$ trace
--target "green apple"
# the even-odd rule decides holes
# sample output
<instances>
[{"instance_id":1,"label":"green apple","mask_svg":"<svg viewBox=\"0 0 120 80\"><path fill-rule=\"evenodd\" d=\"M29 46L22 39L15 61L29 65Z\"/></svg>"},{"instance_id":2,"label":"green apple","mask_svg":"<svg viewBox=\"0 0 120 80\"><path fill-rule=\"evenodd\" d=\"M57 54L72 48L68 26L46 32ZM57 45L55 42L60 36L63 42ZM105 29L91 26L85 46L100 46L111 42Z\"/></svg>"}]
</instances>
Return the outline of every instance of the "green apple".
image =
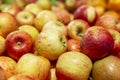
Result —
<instances>
[{"instance_id":1,"label":"green apple","mask_svg":"<svg viewBox=\"0 0 120 80\"><path fill-rule=\"evenodd\" d=\"M50 60L56 60L62 53L66 52L67 48L67 42L66 37L63 33L56 31L58 30L52 29L47 29L49 30L45 30L41 32L38 36L38 37L35 42L35 49L39 54L40 55L45 57L49 59Z\"/></svg>"},{"instance_id":2,"label":"green apple","mask_svg":"<svg viewBox=\"0 0 120 80\"><path fill-rule=\"evenodd\" d=\"M21 27L20 25L18 29L26 32L32 36L33 41L35 41L38 35L39 35L39 31L33 26L29 25L21 25Z\"/></svg>"},{"instance_id":3,"label":"green apple","mask_svg":"<svg viewBox=\"0 0 120 80\"><path fill-rule=\"evenodd\" d=\"M48 59L44 57L40 56L37 56L33 54L29 53L28 53L24 55L19 59L19 61L17 63L16 69L15 69L17 74L23 73L22 74L30 75L30 76L38 78L40 80L48 80L49 72L50 74L50 69L51 65Z\"/></svg>"}]
</instances>

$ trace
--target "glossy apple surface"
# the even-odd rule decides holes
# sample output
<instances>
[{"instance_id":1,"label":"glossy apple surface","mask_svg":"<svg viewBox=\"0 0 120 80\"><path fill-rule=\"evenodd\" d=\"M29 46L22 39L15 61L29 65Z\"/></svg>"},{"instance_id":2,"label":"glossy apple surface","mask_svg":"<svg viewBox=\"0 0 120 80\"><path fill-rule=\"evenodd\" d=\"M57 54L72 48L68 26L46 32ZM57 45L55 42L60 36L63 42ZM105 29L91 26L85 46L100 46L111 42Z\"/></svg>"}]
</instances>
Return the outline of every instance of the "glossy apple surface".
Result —
<instances>
[{"instance_id":1,"label":"glossy apple surface","mask_svg":"<svg viewBox=\"0 0 120 80\"><path fill-rule=\"evenodd\" d=\"M110 54L108 52L113 48L114 44L114 40L112 36L105 28L97 26L93 26L89 28L88 28L82 38L80 44L81 52L82 52L88 56L94 61L95 61L104 57Z\"/></svg>"},{"instance_id":2,"label":"glossy apple surface","mask_svg":"<svg viewBox=\"0 0 120 80\"><path fill-rule=\"evenodd\" d=\"M20 60L19 59L22 55L28 53L26 52L31 52L33 45L33 40L31 36L27 33L24 31L14 31L10 33L6 38L5 45L6 43L6 52L8 55L9 56L14 59L16 60Z\"/></svg>"}]
</instances>

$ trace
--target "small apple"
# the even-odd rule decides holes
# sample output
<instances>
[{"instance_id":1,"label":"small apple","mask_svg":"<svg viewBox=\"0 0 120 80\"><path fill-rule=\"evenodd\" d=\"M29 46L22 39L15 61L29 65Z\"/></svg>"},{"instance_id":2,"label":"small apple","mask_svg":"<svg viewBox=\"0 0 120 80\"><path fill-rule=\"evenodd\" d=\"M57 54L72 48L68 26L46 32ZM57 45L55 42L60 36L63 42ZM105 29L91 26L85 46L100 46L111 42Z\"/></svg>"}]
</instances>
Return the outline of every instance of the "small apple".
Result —
<instances>
[{"instance_id":1,"label":"small apple","mask_svg":"<svg viewBox=\"0 0 120 80\"><path fill-rule=\"evenodd\" d=\"M27 4L24 8L24 10L29 11L35 15L36 15L43 9L40 7L35 3L29 3L31 4Z\"/></svg>"},{"instance_id":2,"label":"small apple","mask_svg":"<svg viewBox=\"0 0 120 80\"><path fill-rule=\"evenodd\" d=\"M12 16L12 14L5 12L1 12L0 15L0 35L4 37L4 38L11 32L18 29L18 23L14 16Z\"/></svg>"},{"instance_id":3,"label":"small apple","mask_svg":"<svg viewBox=\"0 0 120 80\"><path fill-rule=\"evenodd\" d=\"M5 8L2 12L7 12L11 14L15 17L21 10L22 12L22 9L15 5L9 5L9 6Z\"/></svg>"},{"instance_id":4,"label":"small apple","mask_svg":"<svg viewBox=\"0 0 120 80\"><path fill-rule=\"evenodd\" d=\"M62 22L58 21L50 21L48 22L43 26L42 31L50 29L53 29L64 34L66 37L67 35L67 28Z\"/></svg>"},{"instance_id":5,"label":"small apple","mask_svg":"<svg viewBox=\"0 0 120 80\"><path fill-rule=\"evenodd\" d=\"M5 72L1 66L0 69L0 80L7 80Z\"/></svg>"},{"instance_id":6,"label":"small apple","mask_svg":"<svg viewBox=\"0 0 120 80\"><path fill-rule=\"evenodd\" d=\"M115 56L108 56L102 59L97 61L93 64L92 75L93 80L120 80L120 76L118 75L120 75L119 71L120 73L120 67L119 69L120 65L120 58L119 58Z\"/></svg>"},{"instance_id":7,"label":"small apple","mask_svg":"<svg viewBox=\"0 0 120 80\"><path fill-rule=\"evenodd\" d=\"M22 9L24 9L24 8L27 4L26 0L15 0L15 4Z\"/></svg>"},{"instance_id":8,"label":"small apple","mask_svg":"<svg viewBox=\"0 0 120 80\"><path fill-rule=\"evenodd\" d=\"M50 67L51 67L50 63L48 59L42 56L37 56L31 53L26 53L28 54L25 54L21 57L17 63L16 69L16 73L19 74L23 74L30 75L30 76L38 78L40 80L49 80L48 77L49 79L50 71Z\"/></svg>"},{"instance_id":9,"label":"small apple","mask_svg":"<svg viewBox=\"0 0 120 80\"><path fill-rule=\"evenodd\" d=\"M17 64L15 60L7 56L0 56L0 66L4 70L6 78L8 79L10 77L12 76L15 75L15 69ZM2 78L0 77L0 79ZM4 74L4 73L3 73ZM0 75L1 76L1 75ZM4 80L4 79L3 80Z\"/></svg>"},{"instance_id":10,"label":"small apple","mask_svg":"<svg viewBox=\"0 0 120 80\"><path fill-rule=\"evenodd\" d=\"M38 53L38 54L47 58L50 60L55 60L64 52L66 52L67 48L67 40L66 36L62 33L57 31L58 30L52 29L47 29L49 30L45 30L41 32L38 36L38 37L35 42L35 49Z\"/></svg>"},{"instance_id":11,"label":"small apple","mask_svg":"<svg viewBox=\"0 0 120 80\"><path fill-rule=\"evenodd\" d=\"M4 53L5 49L5 38L1 36L0 37L0 55L2 55Z\"/></svg>"},{"instance_id":12,"label":"small apple","mask_svg":"<svg viewBox=\"0 0 120 80\"><path fill-rule=\"evenodd\" d=\"M22 10L24 11L19 12L16 16L16 18L19 23L19 25L33 25L34 24L34 20L35 16L34 14L28 11Z\"/></svg>"},{"instance_id":13,"label":"small apple","mask_svg":"<svg viewBox=\"0 0 120 80\"><path fill-rule=\"evenodd\" d=\"M81 51L80 46L80 40L70 39L68 39L67 42L67 47L68 45L67 50L70 51L76 51L80 52Z\"/></svg>"},{"instance_id":14,"label":"small apple","mask_svg":"<svg viewBox=\"0 0 120 80\"><path fill-rule=\"evenodd\" d=\"M70 38L77 40L81 40L81 39L83 35L87 29L88 28L90 27L88 23L85 21L81 19L76 19L78 20L73 20L67 25L68 35Z\"/></svg>"},{"instance_id":15,"label":"small apple","mask_svg":"<svg viewBox=\"0 0 120 80\"><path fill-rule=\"evenodd\" d=\"M57 19L57 17L55 13L49 10L43 10L39 12L36 16L34 20L34 24L36 28L40 31L41 31L44 25L48 22L52 20L56 21Z\"/></svg>"},{"instance_id":16,"label":"small apple","mask_svg":"<svg viewBox=\"0 0 120 80\"><path fill-rule=\"evenodd\" d=\"M95 24L96 26L100 26L105 28L108 29L114 29L118 31L119 33L120 31L120 23L119 19L118 19L112 15L106 14L101 16L97 19L97 20Z\"/></svg>"},{"instance_id":17,"label":"small apple","mask_svg":"<svg viewBox=\"0 0 120 80\"><path fill-rule=\"evenodd\" d=\"M74 15L74 19L82 19L88 22L89 24L89 25L93 26L95 23L98 17L97 13L94 7L89 5L83 5L79 7L75 10Z\"/></svg>"},{"instance_id":18,"label":"small apple","mask_svg":"<svg viewBox=\"0 0 120 80\"><path fill-rule=\"evenodd\" d=\"M66 9L62 8L53 8L52 11L56 13L54 14L56 14L59 21L66 25L71 21L70 14ZM63 14L64 14L64 15L63 16Z\"/></svg>"},{"instance_id":19,"label":"small apple","mask_svg":"<svg viewBox=\"0 0 120 80\"><path fill-rule=\"evenodd\" d=\"M113 29L108 29L108 30L112 36L114 40L114 45L113 49L110 50L110 54L113 55L117 56L120 51L120 33L117 31Z\"/></svg>"},{"instance_id":20,"label":"small apple","mask_svg":"<svg viewBox=\"0 0 120 80\"><path fill-rule=\"evenodd\" d=\"M57 61L56 65L55 69L56 67L56 74L57 80L88 80L88 78L92 69L92 62L89 57L84 54L80 52L74 51L70 51L66 52L61 55L60 56Z\"/></svg>"},{"instance_id":21,"label":"small apple","mask_svg":"<svg viewBox=\"0 0 120 80\"><path fill-rule=\"evenodd\" d=\"M34 42L35 42L36 39L39 34L39 32L34 26L28 25L23 25L19 26L18 30L24 31L31 35Z\"/></svg>"},{"instance_id":22,"label":"small apple","mask_svg":"<svg viewBox=\"0 0 120 80\"><path fill-rule=\"evenodd\" d=\"M105 28L98 26L93 26L89 28L88 28L84 34L81 40L80 44L81 52L82 52L88 56L94 61L95 61L102 58L107 56L108 54L109 56L109 51L113 48L114 44L114 40L112 36Z\"/></svg>"},{"instance_id":23,"label":"small apple","mask_svg":"<svg viewBox=\"0 0 120 80\"><path fill-rule=\"evenodd\" d=\"M25 74L17 74L15 75L14 75L7 79L8 80L39 80L39 79Z\"/></svg>"},{"instance_id":24,"label":"small apple","mask_svg":"<svg viewBox=\"0 0 120 80\"><path fill-rule=\"evenodd\" d=\"M26 52L31 52L33 46L33 42L32 38L27 32L23 31L16 30L18 31L14 31L8 34L6 38L5 45L6 43L6 52L8 55L10 57L18 61L19 59L22 55L28 53Z\"/></svg>"}]
</instances>

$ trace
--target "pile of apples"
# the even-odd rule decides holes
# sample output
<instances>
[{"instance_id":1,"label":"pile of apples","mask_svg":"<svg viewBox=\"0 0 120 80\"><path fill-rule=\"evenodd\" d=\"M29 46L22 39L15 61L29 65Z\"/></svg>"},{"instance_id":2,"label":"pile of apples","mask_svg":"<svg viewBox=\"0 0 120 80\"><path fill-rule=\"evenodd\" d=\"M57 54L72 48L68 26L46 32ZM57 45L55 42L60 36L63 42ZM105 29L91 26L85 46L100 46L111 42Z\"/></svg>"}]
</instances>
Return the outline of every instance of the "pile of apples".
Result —
<instances>
[{"instance_id":1,"label":"pile of apples","mask_svg":"<svg viewBox=\"0 0 120 80\"><path fill-rule=\"evenodd\" d=\"M120 0L0 0L0 80L120 80L120 18L119 14L120 6Z\"/></svg>"}]
</instances>

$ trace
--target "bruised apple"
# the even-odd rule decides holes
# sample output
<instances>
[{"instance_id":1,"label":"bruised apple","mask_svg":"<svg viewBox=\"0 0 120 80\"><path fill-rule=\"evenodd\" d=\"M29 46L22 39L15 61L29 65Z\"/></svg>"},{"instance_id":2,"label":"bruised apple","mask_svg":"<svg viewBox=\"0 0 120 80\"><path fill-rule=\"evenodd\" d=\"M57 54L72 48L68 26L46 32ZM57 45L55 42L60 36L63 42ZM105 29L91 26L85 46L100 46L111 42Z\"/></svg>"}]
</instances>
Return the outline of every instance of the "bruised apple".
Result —
<instances>
[{"instance_id":1,"label":"bruised apple","mask_svg":"<svg viewBox=\"0 0 120 80\"><path fill-rule=\"evenodd\" d=\"M22 55L28 53L26 52L31 52L33 45L33 40L31 36L26 32L25 31L21 31L17 30L18 31L14 31L10 33L7 35L5 43L6 47L6 52L8 55L10 57L18 61L19 59Z\"/></svg>"},{"instance_id":2,"label":"bruised apple","mask_svg":"<svg viewBox=\"0 0 120 80\"><path fill-rule=\"evenodd\" d=\"M55 69L56 67L56 74L57 80L88 80L88 78L92 69L92 62L89 57L84 54L80 52L74 51L68 51L70 52L66 52L61 55L58 59L56 65Z\"/></svg>"},{"instance_id":3,"label":"bruised apple","mask_svg":"<svg viewBox=\"0 0 120 80\"><path fill-rule=\"evenodd\" d=\"M82 52L88 56L94 61L95 61L104 57L108 55L109 55L109 51L113 48L114 44L114 40L112 36L105 28L97 26L93 26L89 28L88 28L82 38L80 44L81 52Z\"/></svg>"}]
</instances>

